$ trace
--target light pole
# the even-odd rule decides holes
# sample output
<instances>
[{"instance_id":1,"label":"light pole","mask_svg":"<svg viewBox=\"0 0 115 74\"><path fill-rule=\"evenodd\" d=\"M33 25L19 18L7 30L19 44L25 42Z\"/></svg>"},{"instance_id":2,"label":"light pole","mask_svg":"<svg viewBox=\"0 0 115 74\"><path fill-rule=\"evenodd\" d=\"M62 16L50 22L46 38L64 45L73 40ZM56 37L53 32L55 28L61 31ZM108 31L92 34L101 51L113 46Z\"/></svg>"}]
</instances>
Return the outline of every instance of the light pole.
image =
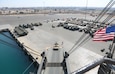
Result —
<instances>
[{"instance_id":1,"label":"light pole","mask_svg":"<svg viewBox=\"0 0 115 74\"><path fill-rule=\"evenodd\" d=\"M86 0L86 4L85 15L85 19L86 21L87 13L87 12L88 0Z\"/></svg>"}]
</instances>

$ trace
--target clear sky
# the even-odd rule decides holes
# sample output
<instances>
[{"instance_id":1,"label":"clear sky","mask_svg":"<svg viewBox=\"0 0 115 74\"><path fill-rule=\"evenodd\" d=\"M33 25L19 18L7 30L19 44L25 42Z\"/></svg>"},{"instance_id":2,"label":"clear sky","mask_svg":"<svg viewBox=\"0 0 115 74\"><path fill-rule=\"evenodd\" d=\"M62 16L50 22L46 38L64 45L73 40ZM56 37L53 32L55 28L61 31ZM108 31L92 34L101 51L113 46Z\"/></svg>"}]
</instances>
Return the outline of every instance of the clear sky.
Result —
<instances>
[{"instance_id":1,"label":"clear sky","mask_svg":"<svg viewBox=\"0 0 115 74\"><path fill-rule=\"evenodd\" d=\"M76 7L85 7L86 6L86 2L88 1L88 7L105 7L110 0L4 0L0 0L0 7L53 7L51 6L60 7L67 7L71 6Z\"/></svg>"}]
</instances>

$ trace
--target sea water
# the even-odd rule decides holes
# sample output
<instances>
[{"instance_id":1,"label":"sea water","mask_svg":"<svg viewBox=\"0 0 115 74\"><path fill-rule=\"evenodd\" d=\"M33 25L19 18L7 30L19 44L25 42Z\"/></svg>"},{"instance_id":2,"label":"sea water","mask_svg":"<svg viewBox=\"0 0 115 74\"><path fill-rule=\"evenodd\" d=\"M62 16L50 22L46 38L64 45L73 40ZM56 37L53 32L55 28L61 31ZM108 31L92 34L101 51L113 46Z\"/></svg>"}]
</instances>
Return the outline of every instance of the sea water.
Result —
<instances>
[{"instance_id":1,"label":"sea water","mask_svg":"<svg viewBox=\"0 0 115 74\"><path fill-rule=\"evenodd\" d=\"M37 66L36 66L33 64L32 63L34 62L30 59L29 59L28 55L25 54L21 47L19 47L15 40L14 38L13 40L13 38L10 34L9 32L1 32L0 35L0 74L30 74L30 73L34 74L32 73L36 74L37 70ZM27 69L30 64L32 64L29 68L30 69Z\"/></svg>"}]
</instances>

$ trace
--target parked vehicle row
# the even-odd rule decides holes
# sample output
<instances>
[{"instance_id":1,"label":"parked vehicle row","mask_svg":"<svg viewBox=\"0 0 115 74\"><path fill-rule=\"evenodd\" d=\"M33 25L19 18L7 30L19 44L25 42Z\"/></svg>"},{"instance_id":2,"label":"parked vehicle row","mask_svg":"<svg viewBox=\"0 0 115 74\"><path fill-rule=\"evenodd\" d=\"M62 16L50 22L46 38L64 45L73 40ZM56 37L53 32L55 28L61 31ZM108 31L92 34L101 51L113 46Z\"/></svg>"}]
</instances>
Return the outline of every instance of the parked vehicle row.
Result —
<instances>
[{"instance_id":1,"label":"parked vehicle row","mask_svg":"<svg viewBox=\"0 0 115 74\"><path fill-rule=\"evenodd\" d=\"M63 28L73 31L79 30L79 27L75 26L73 26L65 24L64 26L63 24Z\"/></svg>"},{"instance_id":2,"label":"parked vehicle row","mask_svg":"<svg viewBox=\"0 0 115 74\"><path fill-rule=\"evenodd\" d=\"M34 30L34 26L42 26L42 23L38 22L40 23L35 23L27 24L19 25L19 27L26 29L27 28L31 28L29 29Z\"/></svg>"},{"instance_id":3,"label":"parked vehicle row","mask_svg":"<svg viewBox=\"0 0 115 74\"><path fill-rule=\"evenodd\" d=\"M92 37L95 32L96 32L97 28L97 27L90 26L86 24L78 25L70 25L67 23L60 23L56 26L59 27L63 27L63 28L68 30L73 31L85 32L86 34L90 34Z\"/></svg>"}]
</instances>

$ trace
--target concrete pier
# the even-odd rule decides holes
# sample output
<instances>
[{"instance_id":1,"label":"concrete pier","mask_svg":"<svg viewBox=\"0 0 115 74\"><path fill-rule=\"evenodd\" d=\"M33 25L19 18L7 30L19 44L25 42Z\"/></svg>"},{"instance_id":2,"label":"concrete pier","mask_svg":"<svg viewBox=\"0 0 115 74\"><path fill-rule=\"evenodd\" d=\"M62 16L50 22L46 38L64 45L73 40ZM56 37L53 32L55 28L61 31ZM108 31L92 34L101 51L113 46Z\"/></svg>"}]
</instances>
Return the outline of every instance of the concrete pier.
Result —
<instances>
[{"instance_id":1,"label":"concrete pier","mask_svg":"<svg viewBox=\"0 0 115 74\"><path fill-rule=\"evenodd\" d=\"M57 42L61 45L62 43L62 46L65 51L69 51L74 44L76 40L77 41L82 34L82 33L77 31L75 32L67 30L64 29L60 27L61 28L53 28L51 27L53 23L54 25L58 24L58 22L54 24L53 22L48 22L50 23L43 22L43 26L39 27L34 27L34 30L30 30L28 27L27 31L29 32L27 36L19 37L16 38L20 41L20 43L24 45L24 46L30 53L34 59L38 58L37 61L39 64L41 60L42 59L40 55L40 53L41 53L51 47L52 47L52 45L56 42ZM93 42L91 40L88 42L83 46L78 49L69 56L68 61L69 59L70 68L71 72L76 70L86 65L91 63L92 62L97 59L102 58L102 54L103 56L104 54L100 52L100 48L101 49L103 48L103 44L99 43ZM97 74L98 67L86 73L87 74ZM106 47L110 44L108 43L103 43L107 45ZM12 28L11 31L13 32Z\"/></svg>"}]
</instances>

